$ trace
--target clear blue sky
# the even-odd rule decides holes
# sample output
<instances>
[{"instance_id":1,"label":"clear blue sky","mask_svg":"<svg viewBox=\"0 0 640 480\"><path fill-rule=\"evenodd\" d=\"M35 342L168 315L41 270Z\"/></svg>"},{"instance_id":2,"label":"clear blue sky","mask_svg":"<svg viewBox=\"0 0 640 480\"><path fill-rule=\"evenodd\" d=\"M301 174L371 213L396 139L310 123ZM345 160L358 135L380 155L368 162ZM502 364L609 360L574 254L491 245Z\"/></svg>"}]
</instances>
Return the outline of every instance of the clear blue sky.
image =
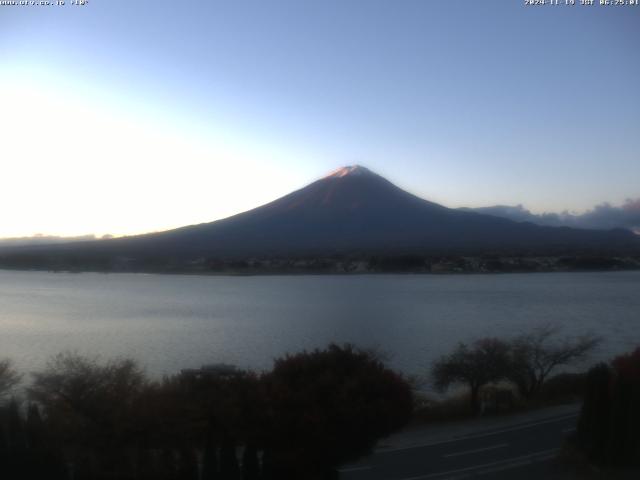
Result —
<instances>
[{"instance_id":1,"label":"clear blue sky","mask_svg":"<svg viewBox=\"0 0 640 480\"><path fill-rule=\"evenodd\" d=\"M87 6L72 6L68 0L65 7L0 6L0 132L0 156L5 179L12 178L0 196L6 212L0 236L28 234L133 233L216 219L267 202L340 166L360 162L416 194L452 207L521 203L535 211L585 210L602 201L617 203L640 195L640 6L524 6L524 1L330 0L188 1L90 0Z\"/></svg>"}]
</instances>

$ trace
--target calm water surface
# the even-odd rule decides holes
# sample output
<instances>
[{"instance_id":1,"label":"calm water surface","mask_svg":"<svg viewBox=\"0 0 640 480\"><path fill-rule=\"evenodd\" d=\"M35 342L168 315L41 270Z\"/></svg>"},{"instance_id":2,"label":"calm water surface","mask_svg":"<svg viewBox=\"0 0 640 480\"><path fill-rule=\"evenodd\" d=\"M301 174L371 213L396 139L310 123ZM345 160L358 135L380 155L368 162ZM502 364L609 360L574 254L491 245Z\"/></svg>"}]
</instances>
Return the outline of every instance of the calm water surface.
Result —
<instances>
[{"instance_id":1,"label":"calm water surface","mask_svg":"<svg viewBox=\"0 0 640 480\"><path fill-rule=\"evenodd\" d=\"M108 357L128 355L139 360L151 374L173 373L182 368L222 362L260 369L270 367L274 356L325 345L330 341L353 342L364 347L380 347L391 355L391 365L412 374L423 373L433 359L459 342L486 336L509 336L548 322L562 326L568 335L592 331L607 339L594 359L604 359L640 344L640 272L465 275L262 276L250 277L188 276L128 274L78 274L0 271L0 357L12 357L19 368L27 372L42 367L50 356L66 349Z\"/></svg>"}]
</instances>

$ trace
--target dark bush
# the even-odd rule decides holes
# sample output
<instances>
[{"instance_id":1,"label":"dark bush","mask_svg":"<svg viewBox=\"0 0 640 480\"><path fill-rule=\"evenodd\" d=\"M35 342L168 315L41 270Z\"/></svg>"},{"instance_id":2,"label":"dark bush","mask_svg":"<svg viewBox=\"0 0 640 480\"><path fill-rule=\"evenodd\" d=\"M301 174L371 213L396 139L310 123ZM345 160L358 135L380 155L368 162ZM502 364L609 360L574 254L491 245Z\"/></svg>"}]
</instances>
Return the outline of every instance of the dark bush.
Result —
<instances>
[{"instance_id":1,"label":"dark bush","mask_svg":"<svg viewBox=\"0 0 640 480\"><path fill-rule=\"evenodd\" d=\"M631 353L619 356L612 362L612 366L600 364L589 370L586 380L585 396L578 424L577 441L590 460L599 464L615 466L640 466L640 347Z\"/></svg>"}]
</instances>

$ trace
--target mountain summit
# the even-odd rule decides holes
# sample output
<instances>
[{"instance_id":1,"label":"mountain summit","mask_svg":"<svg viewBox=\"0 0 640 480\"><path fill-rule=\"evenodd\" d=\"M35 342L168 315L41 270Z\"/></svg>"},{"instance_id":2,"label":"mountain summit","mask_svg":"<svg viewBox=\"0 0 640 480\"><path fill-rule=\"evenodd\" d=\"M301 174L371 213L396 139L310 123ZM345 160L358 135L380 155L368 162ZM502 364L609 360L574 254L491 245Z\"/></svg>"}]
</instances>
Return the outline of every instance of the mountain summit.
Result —
<instances>
[{"instance_id":1,"label":"mountain summit","mask_svg":"<svg viewBox=\"0 0 640 480\"><path fill-rule=\"evenodd\" d=\"M342 167L332 172L324 178L342 178L350 175L353 176L376 175L365 167L358 165L351 166Z\"/></svg>"},{"instance_id":2,"label":"mountain summit","mask_svg":"<svg viewBox=\"0 0 640 480\"><path fill-rule=\"evenodd\" d=\"M537 226L530 223L520 223L489 215L447 208L408 193L361 165L343 167L304 187L258 208L214 222L190 226L164 232L81 244L70 244L38 249L52 255L64 252L78 257L105 258L127 258L130 262L148 258L165 259L184 263L204 258L224 258L322 256L341 254L371 255L380 254L394 255L410 253L429 254L461 254L506 253L520 255L569 253L624 248L638 248L638 239L631 232L623 230L597 231Z\"/></svg>"}]
</instances>

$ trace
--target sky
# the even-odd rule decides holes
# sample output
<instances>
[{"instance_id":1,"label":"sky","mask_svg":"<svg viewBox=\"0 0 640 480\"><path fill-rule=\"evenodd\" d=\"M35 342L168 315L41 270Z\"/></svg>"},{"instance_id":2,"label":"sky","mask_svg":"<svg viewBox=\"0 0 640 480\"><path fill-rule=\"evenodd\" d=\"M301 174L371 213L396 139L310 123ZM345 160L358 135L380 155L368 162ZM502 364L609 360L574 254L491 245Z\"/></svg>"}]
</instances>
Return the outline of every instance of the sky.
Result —
<instances>
[{"instance_id":1,"label":"sky","mask_svg":"<svg viewBox=\"0 0 640 480\"><path fill-rule=\"evenodd\" d=\"M210 221L258 206L301 187L343 165L362 164L417 195L456 208L522 204L535 213L568 211L580 213L606 201L618 206L640 197L640 6L561 5L525 6L524 1L328 0L216 0L204 1L90 0L83 6L67 0L64 6L0 5L0 237L33 235L132 234Z\"/></svg>"}]
</instances>

